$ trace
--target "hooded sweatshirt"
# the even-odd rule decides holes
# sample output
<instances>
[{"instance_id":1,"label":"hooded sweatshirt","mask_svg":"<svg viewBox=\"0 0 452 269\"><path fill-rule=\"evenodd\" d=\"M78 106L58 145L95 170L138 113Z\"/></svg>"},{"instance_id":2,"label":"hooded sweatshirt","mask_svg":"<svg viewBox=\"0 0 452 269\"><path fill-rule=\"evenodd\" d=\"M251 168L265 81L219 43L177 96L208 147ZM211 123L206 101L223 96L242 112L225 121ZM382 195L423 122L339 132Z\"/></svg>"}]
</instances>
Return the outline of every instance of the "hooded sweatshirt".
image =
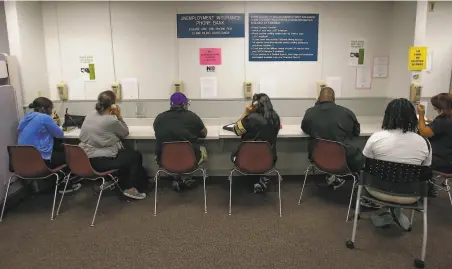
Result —
<instances>
[{"instance_id":1,"label":"hooded sweatshirt","mask_svg":"<svg viewBox=\"0 0 452 269\"><path fill-rule=\"evenodd\" d=\"M49 115L37 112L29 112L20 122L18 128L19 133L18 142L19 145L29 145L33 146L39 150L43 159L46 160L50 160L52 154L54 142L54 138L61 138L64 136L64 132L62 130L53 120Z\"/></svg>"}]
</instances>

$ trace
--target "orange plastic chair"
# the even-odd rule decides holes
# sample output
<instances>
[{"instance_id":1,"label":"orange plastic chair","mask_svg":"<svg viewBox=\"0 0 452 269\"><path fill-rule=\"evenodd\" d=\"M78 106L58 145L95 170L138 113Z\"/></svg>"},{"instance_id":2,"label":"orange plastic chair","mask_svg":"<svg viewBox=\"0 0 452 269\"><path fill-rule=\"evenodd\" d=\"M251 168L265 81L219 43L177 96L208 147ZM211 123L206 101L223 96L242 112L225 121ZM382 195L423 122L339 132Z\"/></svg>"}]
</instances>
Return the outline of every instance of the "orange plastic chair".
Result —
<instances>
[{"instance_id":1,"label":"orange plastic chair","mask_svg":"<svg viewBox=\"0 0 452 269\"><path fill-rule=\"evenodd\" d=\"M58 185L65 181L68 182L67 178L64 172L62 171L66 166L65 164L52 169L46 165L40 153L35 147L26 145L17 145L13 146L8 146L7 148L10 158L10 162L13 172L9 179L6 183L7 187L0 217L0 222L2 222L5 207L10 185L13 183L12 178L19 178L25 180L36 180L45 179L54 176L56 177L56 182L51 217L52 221L54 218L54 214ZM60 176L63 175L63 179L60 183Z\"/></svg>"}]
</instances>

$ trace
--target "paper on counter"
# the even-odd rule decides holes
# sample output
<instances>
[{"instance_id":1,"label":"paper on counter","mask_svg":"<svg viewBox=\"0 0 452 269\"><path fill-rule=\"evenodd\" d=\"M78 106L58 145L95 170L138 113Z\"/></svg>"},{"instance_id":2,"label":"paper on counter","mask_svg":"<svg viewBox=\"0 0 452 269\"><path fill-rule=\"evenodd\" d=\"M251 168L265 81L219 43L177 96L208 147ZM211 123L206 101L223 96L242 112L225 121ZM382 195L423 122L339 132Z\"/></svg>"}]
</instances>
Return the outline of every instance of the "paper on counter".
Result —
<instances>
[{"instance_id":1,"label":"paper on counter","mask_svg":"<svg viewBox=\"0 0 452 269\"><path fill-rule=\"evenodd\" d=\"M384 78L388 77L389 65L389 57L385 56L386 57L376 57L374 58L373 67L373 77L378 78Z\"/></svg>"},{"instance_id":2,"label":"paper on counter","mask_svg":"<svg viewBox=\"0 0 452 269\"><path fill-rule=\"evenodd\" d=\"M370 89L371 87L371 79L372 81L371 69L368 67L360 67L362 68L357 68L356 77L356 88L359 89Z\"/></svg>"},{"instance_id":3,"label":"paper on counter","mask_svg":"<svg viewBox=\"0 0 452 269\"><path fill-rule=\"evenodd\" d=\"M135 78L125 78L120 80L121 87L122 99L127 100L135 99L139 99L139 91L138 80Z\"/></svg>"},{"instance_id":4,"label":"paper on counter","mask_svg":"<svg viewBox=\"0 0 452 269\"><path fill-rule=\"evenodd\" d=\"M217 83L217 78L215 77L201 77L200 80L200 84L201 98L217 98L218 94Z\"/></svg>"},{"instance_id":5,"label":"paper on counter","mask_svg":"<svg viewBox=\"0 0 452 269\"><path fill-rule=\"evenodd\" d=\"M333 89L335 93L335 97L341 97L342 93L342 81L341 77L327 77L326 80L327 86Z\"/></svg>"},{"instance_id":6,"label":"paper on counter","mask_svg":"<svg viewBox=\"0 0 452 269\"><path fill-rule=\"evenodd\" d=\"M276 83L274 79L272 78L262 78L260 79L259 88L259 93L264 93L268 95L270 97L275 97L276 87Z\"/></svg>"}]
</instances>

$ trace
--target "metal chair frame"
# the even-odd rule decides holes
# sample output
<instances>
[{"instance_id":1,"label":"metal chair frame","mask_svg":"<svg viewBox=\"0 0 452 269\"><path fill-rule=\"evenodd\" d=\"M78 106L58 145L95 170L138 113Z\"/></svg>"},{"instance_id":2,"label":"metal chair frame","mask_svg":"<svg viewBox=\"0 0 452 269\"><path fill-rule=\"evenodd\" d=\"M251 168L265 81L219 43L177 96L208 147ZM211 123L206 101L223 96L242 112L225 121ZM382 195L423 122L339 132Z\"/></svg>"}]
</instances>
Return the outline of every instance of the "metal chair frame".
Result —
<instances>
[{"instance_id":1,"label":"metal chair frame","mask_svg":"<svg viewBox=\"0 0 452 269\"><path fill-rule=\"evenodd\" d=\"M204 202L204 213L207 213L207 201L206 186L207 172L205 168L200 164L196 163L196 168L192 171L185 173L174 173L165 169L164 168L159 166L159 169L158 169L154 178L155 183L154 212L154 216L158 215L157 214L157 207L158 185L158 181L160 173L163 173L169 176L176 176L193 175L197 172L200 171L202 172L203 180ZM183 141L178 141L174 142L167 142L163 144L167 144L189 143L190 142Z\"/></svg>"},{"instance_id":2,"label":"metal chair frame","mask_svg":"<svg viewBox=\"0 0 452 269\"><path fill-rule=\"evenodd\" d=\"M353 183L350 198L349 205L346 218L346 222L348 222L349 218L350 210L353 198L355 187L358 181L358 174L351 171L347 164L346 168L348 172L344 174L336 174L324 171L317 167L314 162L311 162L311 163L305 171L305 175L300 195L298 203L299 206L301 203L302 197L305 186L308 176L309 171L311 171L314 175L316 170L321 173L326 174L331 174L335 176L340 178L350 176L354 177L353 178ZM339 144L343 149L345 155L345 150L343 144L339 142L324 139L316 138L316 140L326 141L327 142Z\"/></svg>"},{"instance_id":3,"label":"metal chair frame","mask_svg":"<svg viewBox=\"0 0 452 269\"><path fill-rule=\"evenodd\" d=\"M278 188L279 210L279 216L282 217L281 193L281 185L282 177L280 173L274 166L269 170L264 173L256 174L244 173L246 172L241 171L239 167L235 166L231 171L228 178L230 184L229 193L229 215L232 215L232 181L233 173L236 172L240 173L241 175L250 176L268 176L273 173L275 173L278 177ZM245 141L241 143L265 143L262 141ZM269 142L264 142L267 143Z\"/></svg>"}]
</instances>

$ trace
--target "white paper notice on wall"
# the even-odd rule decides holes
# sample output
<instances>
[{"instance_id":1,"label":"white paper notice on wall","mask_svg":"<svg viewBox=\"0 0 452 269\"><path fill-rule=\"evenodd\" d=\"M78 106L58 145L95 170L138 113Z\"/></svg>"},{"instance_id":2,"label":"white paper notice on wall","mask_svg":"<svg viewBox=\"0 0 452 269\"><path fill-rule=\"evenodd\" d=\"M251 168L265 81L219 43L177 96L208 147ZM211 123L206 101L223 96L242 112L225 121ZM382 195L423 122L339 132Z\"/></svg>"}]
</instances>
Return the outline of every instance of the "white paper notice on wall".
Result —
<instances>
[{"instance_id":1,"label":"white paper notice on wall","mask_svg":"<svg viewBox=\"0 0 452 269\"><path fill-rule=\"evenodd\" d=\"M200 86L201 98L207 99L212 98L217 98L218 94L217 83L217 78L215 77L201 77L200 80Z\"/></svg>"},{"instance_id":2,"label":"white paper notice on wall","mask_svg":"<svg viewBox=\"0 0 452 269\"><path fill-rule=\"evenodd\" d=\"M371 72L371 68L367 67L359 67L361 68L357 68L356 75L356 89L370 89L371 87L372 76Z\"/></svg>"},{"instance_id":3,"label":"white paper notice on wall","mask_svg":"<svg viewBox=\"0 0 452 269\"><path fill-rule=\"evenodd\" d=\"M335 94L335 97L341 97L342 95L342 78L340 77L327 77L326 80L327 86L333 89Z\"/></svg>"},{"instance_id":4,"label":"white paper notice on wall","mask_svg":"<svg viewBox=\"0 0 452 269\"><path fill-rule=\"evenodd\" d=\"M74 79L68 82L68 94L69 100L86 100L85 85L84 78L76 78L78 79Z\"/></svg>"},{"instance_id":5,"label":"white paper notice on wall","mask_svg":"<svg viewBox=\"0 0 452 269\"><path fill-rule=\"evenodd\" d=\"M95 67L95 63L94 56L88 55L82 55L84 56L79 56L80 67L80 74L84 81L94 81L96 80Z\"/></svg>"},{"instance_id":6,"label":"white paper notice on wall","mask_svg":"<svg viewBox=\"0 0 452 269\"><path fill-rule=\"evenodd\" d=\"M384 78L388 77L389 63L389 57L387 56L383 56L379 57L374 57L373 68L373 77L376 78Z\"/></svg>"},{"instance_id":7,"label":"white paper notice on wall","mask_svg":"<svg viewBox=\"0 0 452 269\"><path fill-rule=\"evenodd\" d=\"M355 39L350 41L350 42L349 66L360 66L364 65L365 49L365 41L361 39Z\"/></svg>"},{"instance_id":8,"label":"white paper notice on wall","mask_svg":"<svg viewBox=\"0 0 452 269\"><path fill-rule=\"evenodd\" d=\"M135 78L124 78L120 80L122 97L123 100L128 100L139 99L139 89L138 80Z\"/></svg>"},{"instance_id":9,"label":"white paper notice on wall","mask_svg":"<svg viewBox=\"0 0 452 269\"><path fill-rule=\"evenodd\" d=\"M7 65L5 61L0 61L0 79L7 78L8 78L8 74Z\"/></svg>"},{"instance_id":10,"label":"white paper notice on wall","mask_svg":"<svg viewBox=\"0 0 452 269\"><path fill-rule=\"evenodd\" d=\"M275 79L271 78L261 78L259 84L259 93L264 93L270 97L275 97L276 87L276 83Z\"/></svg>"}]
</instances>

